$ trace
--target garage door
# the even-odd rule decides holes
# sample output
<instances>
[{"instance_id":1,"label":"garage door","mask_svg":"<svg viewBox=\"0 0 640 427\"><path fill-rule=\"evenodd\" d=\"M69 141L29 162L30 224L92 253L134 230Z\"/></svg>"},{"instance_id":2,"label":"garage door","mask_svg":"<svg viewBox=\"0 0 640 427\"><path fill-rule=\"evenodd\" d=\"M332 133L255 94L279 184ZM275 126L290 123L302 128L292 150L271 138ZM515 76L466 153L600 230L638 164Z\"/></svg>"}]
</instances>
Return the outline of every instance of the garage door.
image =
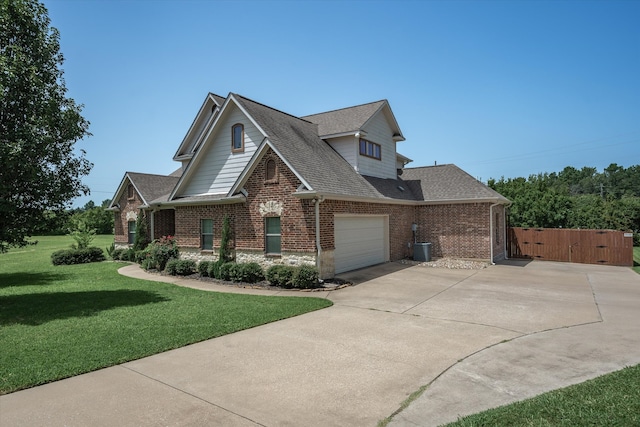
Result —
<instances>
[{"instance_id":1,"label":"garage door","mask_svg":"<svg viewBox=\"0 0 640 427\"><path fill-rule=\"evenodd\" d=\"M388 261L388 241L387 218L383 216L350 216L348 217L335 217L334 225L335 241L334 261L336 274Z\"/></svg>"}]
</instances>

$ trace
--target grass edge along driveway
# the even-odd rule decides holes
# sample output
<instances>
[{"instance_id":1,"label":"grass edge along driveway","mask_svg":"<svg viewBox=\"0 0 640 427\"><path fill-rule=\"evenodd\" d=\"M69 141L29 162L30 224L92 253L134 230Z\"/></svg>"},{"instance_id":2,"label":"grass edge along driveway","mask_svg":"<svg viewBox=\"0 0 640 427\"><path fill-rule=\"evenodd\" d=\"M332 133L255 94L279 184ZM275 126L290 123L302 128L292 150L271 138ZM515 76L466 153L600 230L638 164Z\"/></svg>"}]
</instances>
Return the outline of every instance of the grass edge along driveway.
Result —
<instances>
[{"instance_id":1,"label":"grass edge along driveway","mask_svg":"<svg viewBox=\"0 0 640 427\"><path fill-rule=\"evenodd\" d=\"M640 425L640 387L637 386L640 379L640 365L636 365L574 385L545 393L532 398L465 417L446 425L446 427L510 426L518 425L525 426L578 426L582 425L603 426L611 425L624 426Z\"/></svg>"},{"instance_id":2,"label":"grass edge along driveway","mask_svg":"<svg viewBox=\"0 0 640 427\"><path fill-rule=\"evenodd\" d=\"M157 282L128 278L116 273L123 263L104 262L71 266L52 266L49 255L55 250L67 247L73 242L68 236L38 237L39 245L15 249L0 255L0 379L0 394L5 394L148 356L190 344L328 307L333 304L328 300L309 297L284 297L231 294L203 291ZM112 236L99 236L94 242L94 246L105 247L112 241Z\"/></svg>"}]
</instances>

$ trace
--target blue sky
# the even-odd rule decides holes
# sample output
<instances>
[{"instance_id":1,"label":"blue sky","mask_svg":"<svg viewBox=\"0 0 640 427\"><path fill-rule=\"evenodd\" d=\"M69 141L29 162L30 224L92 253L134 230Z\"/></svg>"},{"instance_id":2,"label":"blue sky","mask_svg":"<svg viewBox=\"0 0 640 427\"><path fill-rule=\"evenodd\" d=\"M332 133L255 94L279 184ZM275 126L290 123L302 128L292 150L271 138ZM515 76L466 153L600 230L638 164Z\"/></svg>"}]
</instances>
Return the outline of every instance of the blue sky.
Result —
<instances>
[{"instance_id":1,"label":"blue sky","mask_svg":"<svg viewBox=\"0 0 640 427\"><path fill-rule=\"evenodd\" d=\"M301 116L388 98L406 140L398 144L398 151L414 160L409 166L453 163L486 182L487 178L514 177L562 170L565 166L596 167L600 170L614 162L627 168L640 162L640 1L623 1L150 1L44 0L53 25L60 30L68 95L84 105L83 115L90 121L93 136L79 143L95 166L85 181L93 193L74 202L75 207L111 198L126 171L168 174L180 165L171 159L208 92L225 96L231 91L297 116Z\"/></svg>"}]
</instances>

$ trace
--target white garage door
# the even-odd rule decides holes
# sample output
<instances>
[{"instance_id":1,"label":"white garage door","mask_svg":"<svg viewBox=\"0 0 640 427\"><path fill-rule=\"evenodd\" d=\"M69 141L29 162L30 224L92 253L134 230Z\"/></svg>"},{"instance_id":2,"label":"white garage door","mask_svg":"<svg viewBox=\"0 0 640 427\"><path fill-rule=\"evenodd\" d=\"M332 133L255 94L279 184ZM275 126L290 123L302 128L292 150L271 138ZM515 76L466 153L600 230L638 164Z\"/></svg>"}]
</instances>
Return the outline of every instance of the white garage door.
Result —
<instances>
[{"instance_id":1,"label":"white garage door","mask_svg":"<svg viewBox=\"0 0 640 427\"><path fill-rule=\"evenodd\" d=\"M334 261L336 274L388 261L388 241L387 218L383 216L350 216L348 217L335 217L334 223L335 243Z\"/></svg>"}]
</instances>

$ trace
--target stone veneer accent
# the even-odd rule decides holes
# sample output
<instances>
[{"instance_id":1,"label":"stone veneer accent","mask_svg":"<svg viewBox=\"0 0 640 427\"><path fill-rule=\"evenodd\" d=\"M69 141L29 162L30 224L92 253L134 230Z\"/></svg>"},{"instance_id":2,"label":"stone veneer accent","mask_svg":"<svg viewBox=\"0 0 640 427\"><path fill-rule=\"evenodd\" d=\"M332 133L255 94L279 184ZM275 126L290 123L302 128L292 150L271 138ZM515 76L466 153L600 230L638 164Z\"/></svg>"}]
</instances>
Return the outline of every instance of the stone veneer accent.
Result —
<instances>
[{"instance_id":1,"label":"stone veneer accent","mask_svg":"<svg viewBox=\"0 0 640 427\"><path fill-rule=\"evenodd\" d=\"M263 251L254 251L244 250L235 252L235 261L238 263L244 263L255 262L262 266L265 271L271 266L280 264L293 266L312 265L316 265L316 257L314 253L284 253L280 256L276 257L268 257L264 255ZM192 248L180 248L180 259L190 259L197 262L206 261L217 261L219 256L217 251L202 251Z\"/></svg>"}]
</instances>

